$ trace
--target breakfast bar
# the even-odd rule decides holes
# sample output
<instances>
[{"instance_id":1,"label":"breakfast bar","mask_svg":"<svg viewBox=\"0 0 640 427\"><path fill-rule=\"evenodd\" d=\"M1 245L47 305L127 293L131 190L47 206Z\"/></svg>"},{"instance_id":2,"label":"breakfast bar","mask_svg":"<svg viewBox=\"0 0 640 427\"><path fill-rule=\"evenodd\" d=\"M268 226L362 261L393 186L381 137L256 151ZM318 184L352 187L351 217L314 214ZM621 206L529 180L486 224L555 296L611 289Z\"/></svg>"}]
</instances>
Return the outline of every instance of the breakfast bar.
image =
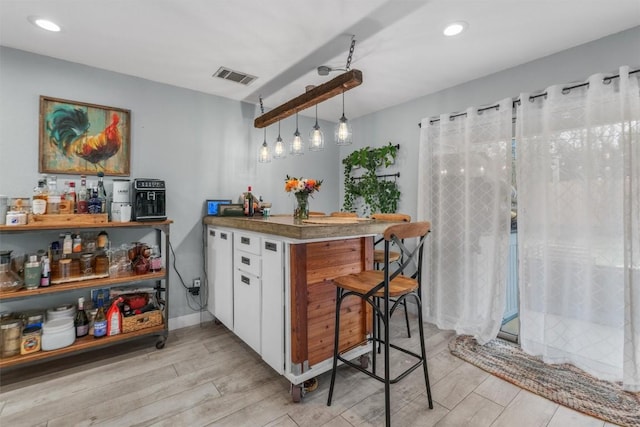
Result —
<instances>
[{"instance_id":1,"label":"breakfast bar","mask_svg":"<svg viewBox=\"0 0 640 427\"><path fill-rule=\"evenodd\" d=\"M364 218L311 217L307 220L294 220L292 216L277 216L266 217L206 217L203 222L207 228L207 268L209 280L208 308L218 322L222 323L262 356L263 360L290 381L293 400L299 402L304 392L303 382L331 369L335 316L335 288L331 279L341 275L359 272L373 265L373 236L381 233L392 223ZM363 345L372 328L370 308L354 297L353 302L343 304L340 350L352 349L349 355L355 358L362 356L361 363L367 363L368 346Z\"/></svg>"}]
</instances>

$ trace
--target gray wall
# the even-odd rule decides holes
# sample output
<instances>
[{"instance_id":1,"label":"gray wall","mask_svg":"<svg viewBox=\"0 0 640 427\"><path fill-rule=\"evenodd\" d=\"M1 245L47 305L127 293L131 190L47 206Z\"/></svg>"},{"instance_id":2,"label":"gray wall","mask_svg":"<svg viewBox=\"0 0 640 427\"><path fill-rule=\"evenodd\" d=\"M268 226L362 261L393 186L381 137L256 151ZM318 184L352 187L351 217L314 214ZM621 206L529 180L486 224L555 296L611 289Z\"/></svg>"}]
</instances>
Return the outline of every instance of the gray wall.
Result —
<instances>
[{"instance_id":1,"label":"gray wall","mask_svg":"<svg viewBox=\"0 0 640 427\"><path fill-rule=\"evenodd\" d=\"M400 144L399 158L392 170L401 172L399 183L402 193L399 211L407 213L415 218L417 211L418 148L420 137L420 129L418 125L423 118L435 117L441 114L462 111L471 106L490 105L497 101L506 97L515 97L524 92L536 92L552 85L586 80L591 74L603 72L616 72L620 66L627 65L635 69L640 68L640 26L629 30L606 37L580 46L481 78L357 119L353 121L354 144L350 147L342 148L341 159L354 149L364 146L381 146L389 141ZM341 187L341 201L344 194Z\"/></svg>"},{"instance_id":2,"label":"gray wall","mask_svg":"<svg viewBox=\"0 0 640 427\"><path fill-rule=\"evenodd\" d=\"M627 31L390 108L352 121L354 132L354 145L339 148L331 143L332 123L320 122L328 138L326 151L264 164L256 164L256 152L263 139L263 132L252 127L253 120L258 114L256 106L7 48L0 47L0 193L12 196L29 195L38 178L38 98L42 95L130 109L132 113L132 154L131 177L152 177L166 179L168 187L168 215L173 221L171 240L177 255L177 267L188 284L194 277L203 276L201 221L204 199L212 197L236 198L249 185L274 204L273 213L289 213L294 201L282 190L285 174L325 179L323 188L312 201L311 209L328 212L339 209L342 199L342 167L339 161L355 149L365 146L379 146L390 142L400 144L399 158L391 171L401 171L399 182L403 195L399 210L415 217L418 164L419 123L423 118L488 104L505 97L515 97L521 92L541 90L550 85L585 79L592 73L614 71L621 65L640 66L640 26ZM176 274L171 272L170 318L191 314L194 301L181 287ZM287 142L295 129L295 120L289 119L282 122L282 135ZM300 116L300 130L305 135L313 124L311 119ZM271 126L267 131L267 142L272 143L277 135L277 127Z\"/></svg>"},{"instance_id":3,"label":"gray wall","mask_svg":"<svg viewBox=\"0 0 640 427\"><path fill-rule=\"evenodd\" d=\"M202 220L204 200L208 198L236 198L251 184L254 193L273 203L272 213L290 213L293 208L293 197L283 191L285 174L324 179L324 188L312 198L311 209L330 212L338 208L338 148L329 143L323 152L308 152L301 156L259 165L256 160L257 151L263 140L263 130L253 129L253 120L258 114L256 106L137 78L8 48L0 46L0 194L12 196L30 196L38 177L38 124L40 95L123 108L131 110L131 178L142 177L160 178L167 181L168 216L172 219L171 241L177 256L177 268L189 286L194 277L204 277L202 255ZM183 290L176 274L171 271L170 318L192 313L188 303L194 306L196 301ZM295 119L282 121L282 136L288 142L295 131ZM300 116L299 125L302 135L306 135L314 123L311 119ZM277 125L267 129L267 140L271 145L277 136ZM79 176L58 176L58 182L73 178L79 183ZM331 123L320 121L320 126L326 131L333 128Z\"/></svg>"}]
</instances>

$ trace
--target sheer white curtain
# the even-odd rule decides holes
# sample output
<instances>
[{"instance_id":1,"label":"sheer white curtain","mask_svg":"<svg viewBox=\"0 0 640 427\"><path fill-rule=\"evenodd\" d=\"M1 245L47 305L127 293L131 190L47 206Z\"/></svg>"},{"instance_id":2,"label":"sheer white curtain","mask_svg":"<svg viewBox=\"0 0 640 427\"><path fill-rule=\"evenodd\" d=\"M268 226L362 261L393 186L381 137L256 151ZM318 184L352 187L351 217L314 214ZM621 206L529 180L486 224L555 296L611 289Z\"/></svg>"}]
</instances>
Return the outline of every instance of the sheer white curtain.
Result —
<instances>
[{"instance_id":1,"label":"sheer white curtain","mask_svg":"<svg viewBox=\"0 0 640 427\"><path fill-rule=\"evenodd\" d=\"M522 94L517 114L517 148L518 222L521 341L524 350L551 363L571 363L602 379L622 380L627 390L640 390L640 96L637 74L629 76L627 67L622 67L619 79L603 80L604 75L591 76L588 87L565 90L560 86L548 87L547 96L530 100L529 94Z\"/></svg>"},{"instance_id":2,"label":"sheer white curtain","mask_svg":"<svg viewBox=\"0 0 640 427\"><path fill-rule=\"evenodd\" d=\"M425 320L445 329L452 329L461 334L473 335L481 344L494 338L500 328L505 301L508 244L510 229L511 185L512 100L504 99L494 108L482 111L472 108L467 110L466 115L453 118L443 114L439 121L431 123L428 119L422 121L419 156L418 219L432 222L432 230L425 253L425 279L423 289L423 307Z\"/></svg>"}]
</instances>

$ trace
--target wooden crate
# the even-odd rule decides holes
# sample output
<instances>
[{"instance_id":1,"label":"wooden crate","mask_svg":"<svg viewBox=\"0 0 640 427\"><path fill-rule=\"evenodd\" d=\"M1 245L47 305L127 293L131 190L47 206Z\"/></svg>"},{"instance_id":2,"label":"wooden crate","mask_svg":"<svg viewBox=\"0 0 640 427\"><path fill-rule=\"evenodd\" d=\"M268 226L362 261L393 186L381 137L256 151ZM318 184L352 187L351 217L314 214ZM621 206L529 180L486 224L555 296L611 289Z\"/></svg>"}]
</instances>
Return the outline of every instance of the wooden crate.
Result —
<instances>
[{"instance_id":1,"label":"wooden crate","mask_svg":"<svg viewBox=\"0 0 640 427\"><path fill-rule=\"evenodd\" d=\"M28 214L28 224L51 225L60 225L62 226L86 224L102 224L108 222L108 214L52 214L46 215Z\"/></svg>"}]
</instances>

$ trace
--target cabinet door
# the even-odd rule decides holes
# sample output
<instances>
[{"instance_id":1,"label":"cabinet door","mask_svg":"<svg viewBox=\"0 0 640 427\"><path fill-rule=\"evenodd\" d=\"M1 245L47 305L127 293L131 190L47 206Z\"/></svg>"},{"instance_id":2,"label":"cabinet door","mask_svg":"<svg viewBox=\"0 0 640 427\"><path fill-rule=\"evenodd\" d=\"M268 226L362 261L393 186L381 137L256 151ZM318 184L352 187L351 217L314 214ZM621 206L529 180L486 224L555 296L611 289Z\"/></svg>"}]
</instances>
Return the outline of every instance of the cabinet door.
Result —
<instances>
[{"instance_id":1,"label":"cabinet door","mask_svg":"<svg viewBox=\"0 0 640 427\"><path fill-rule=\"evenodd\" d=\"M258 353L261 353L261 307L260 303L261 295L261 287L260 278L249 273L236 268L234 274L234 333Z\"/></svg>"},{"instance_id":2,"label":"cabinet door","mask_svg":"<svg viewBox=\"0 0 640 427\"><path fill-rule=\"evenodd\" d=\"M234 298L233 291L233 233L227 230L208 227L208 238L207 242L208 252L208 270L209 284L208 307L212 314L230 330L234 330L233 302Z\"/></svg>"},{"instance_id":3,"label":"cabinet door","mask_svg":"<svg viewBox=\"0 0 640 427\"><path fill-rule=\"evenodd\" d=\"M284 246L283 241L262 238L262 289L261 354L264 361L280 374L284 374L284 258L283 254Z\"/></svg>"}]
</instances>

